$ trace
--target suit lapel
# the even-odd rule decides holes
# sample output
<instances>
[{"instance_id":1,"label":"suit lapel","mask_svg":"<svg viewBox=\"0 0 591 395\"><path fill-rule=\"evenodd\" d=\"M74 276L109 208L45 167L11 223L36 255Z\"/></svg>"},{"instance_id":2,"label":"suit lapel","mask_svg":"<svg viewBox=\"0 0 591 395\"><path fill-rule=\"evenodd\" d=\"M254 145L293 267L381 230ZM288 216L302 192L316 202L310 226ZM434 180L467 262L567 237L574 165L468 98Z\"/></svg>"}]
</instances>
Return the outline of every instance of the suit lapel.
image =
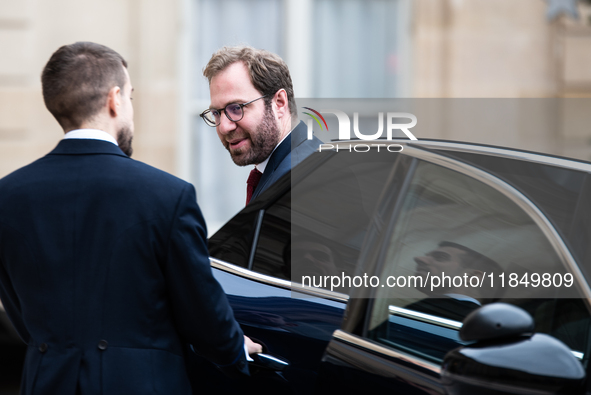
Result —
<instances>
[{"instance_id":1,"label":"suit lapel","mask_svg":"<svg viewBox=\"0 0 591 395\"><path fill-rule=\"evenodd\" d=\"M301 120L293 131L292 130L291 137L292 147L291 149L293 150L302 144L303 142L307 141L307 128L306 124L302 121Z\"/></svg>"},{"instance_id":2,"label":"suit lapel","mask_svg":"<svg viewBox=\"0 0 591 395\"><path fill-rule=\"evenodd\" d=\"M267 185L270 181L275 171L280 165L286 161L291 161L291 152L306 140L307 127L304 122L300 121L299 123L275 150L272 154L267 165L259 183L253 194L252 199L259 195L261 191L267 188Z\"/></svg>"},{"instance_id":3,"label":"suit lapel","mask_svg":"<svg viewBox=\"0 0 591 395\"><path fill-rule=\"evenodd\" d=\"M291 133L283 141L275 150L272 154L267 165L259 183L253 194L253 200L262 190L266 189L266 185L270 180L272 175L277 168L284 159L289 156L291 149Z\"/></svg>"}]
</instances>

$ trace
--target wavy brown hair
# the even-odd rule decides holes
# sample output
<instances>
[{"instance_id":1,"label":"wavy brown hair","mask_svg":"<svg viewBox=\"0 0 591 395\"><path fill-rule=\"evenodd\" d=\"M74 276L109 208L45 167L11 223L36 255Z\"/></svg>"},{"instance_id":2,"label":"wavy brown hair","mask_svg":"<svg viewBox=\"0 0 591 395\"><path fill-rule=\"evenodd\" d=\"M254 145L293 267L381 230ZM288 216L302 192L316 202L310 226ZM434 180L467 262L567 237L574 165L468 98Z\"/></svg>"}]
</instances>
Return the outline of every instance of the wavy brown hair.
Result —
<instances>
[{"instance_id":1,"label":"wavy brown hair","mask_svg":"<svg viewBox=\"0 0 591 395\"><path fill-rule=\"evenodd\" d=\"M297 109L294 96L292 80L286 63L277 55L268 51L247 46L224 46L214 53L209 61L203 70L203 74L211 84L212 78L232 64L239 62L243 62L247 68L253 85L262 95L270 95L264 100L268 105L276 92L282 88L286 90L291 115L294 121L297 117Z\"/></svg>"}]
</instances>

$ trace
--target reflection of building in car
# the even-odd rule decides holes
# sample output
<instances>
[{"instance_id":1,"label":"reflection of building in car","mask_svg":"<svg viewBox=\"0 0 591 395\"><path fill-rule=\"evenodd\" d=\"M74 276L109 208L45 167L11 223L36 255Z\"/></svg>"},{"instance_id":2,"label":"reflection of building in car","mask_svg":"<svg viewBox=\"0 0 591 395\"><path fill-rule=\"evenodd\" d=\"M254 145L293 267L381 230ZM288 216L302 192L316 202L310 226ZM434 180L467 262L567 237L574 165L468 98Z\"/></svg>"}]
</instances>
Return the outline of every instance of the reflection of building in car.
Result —
<instances>
[{"instance_id":1,"label":"reflection of building in car","mask_svg":"<svg viewBox=\"0 0 591 395\"><path fill-rule=\"evenodd\" d=\"M426 279L428 275L438 277L441 281L440 286L432 289L431 283L423 283L423 287L417 289L430 297L411 304L407 308L413 310L458 321L462 321L466 315L490 300L484 297L489 293L484 293L480 287L473 287L464 281L454 283L451 279L457 277L464 278L464 274L469 278L475 276L481 280L484 275L492 273L495 277L502 272L500 266L493 260L471 249L456 243L444 241L438 244L438 248L427 253L423 256L414 258L417 265L415 273ZM444 276L450 279L449 281L443 280Z\"/></svg>"}]
</instances>

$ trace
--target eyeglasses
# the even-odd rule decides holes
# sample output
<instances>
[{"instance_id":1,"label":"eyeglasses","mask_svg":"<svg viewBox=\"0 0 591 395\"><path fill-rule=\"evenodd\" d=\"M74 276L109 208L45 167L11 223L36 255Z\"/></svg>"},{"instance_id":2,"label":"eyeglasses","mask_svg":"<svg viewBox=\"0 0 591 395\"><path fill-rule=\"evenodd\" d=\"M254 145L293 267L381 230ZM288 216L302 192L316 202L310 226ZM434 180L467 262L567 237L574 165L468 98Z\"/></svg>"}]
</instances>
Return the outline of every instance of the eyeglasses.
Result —
<instances>
[{"instance_id":1,"label":"eyeglasses","mask_svg":"<svg viewBox=\"0 0 591 395\"><path fill-rule=\"evenodd\" d=\"M265 95L246 103L241 104L233 103L228 104L225 108L221 109L208 109L203 112L200 115L208 126L214 127L220 125L221 121L221 111L225 112L226 116L230 121L234 122L238 122L243 118L244 114L243 107L244 107L258 100L268 96L269 95Z\"/></svg>"}]
</instances>

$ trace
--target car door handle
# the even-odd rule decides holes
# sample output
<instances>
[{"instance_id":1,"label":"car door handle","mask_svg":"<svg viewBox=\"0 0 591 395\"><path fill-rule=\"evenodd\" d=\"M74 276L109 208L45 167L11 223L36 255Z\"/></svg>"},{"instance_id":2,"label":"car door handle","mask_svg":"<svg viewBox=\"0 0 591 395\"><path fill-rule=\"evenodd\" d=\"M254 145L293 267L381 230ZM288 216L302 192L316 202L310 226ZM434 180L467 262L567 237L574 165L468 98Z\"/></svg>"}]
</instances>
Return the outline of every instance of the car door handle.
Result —
<instances>
[{"instance_id":1,"label":"car door handle","mask_svg":"<svg viewBox=\"0 0 591 395\"><path fill-rule=\"evenodd\" d=\"M251 357L253 361L249 363L260 368L278 371L282 371L290 365L289 362L282 358L263 353L252 354Z\"/></svg>"}]
</instances>

